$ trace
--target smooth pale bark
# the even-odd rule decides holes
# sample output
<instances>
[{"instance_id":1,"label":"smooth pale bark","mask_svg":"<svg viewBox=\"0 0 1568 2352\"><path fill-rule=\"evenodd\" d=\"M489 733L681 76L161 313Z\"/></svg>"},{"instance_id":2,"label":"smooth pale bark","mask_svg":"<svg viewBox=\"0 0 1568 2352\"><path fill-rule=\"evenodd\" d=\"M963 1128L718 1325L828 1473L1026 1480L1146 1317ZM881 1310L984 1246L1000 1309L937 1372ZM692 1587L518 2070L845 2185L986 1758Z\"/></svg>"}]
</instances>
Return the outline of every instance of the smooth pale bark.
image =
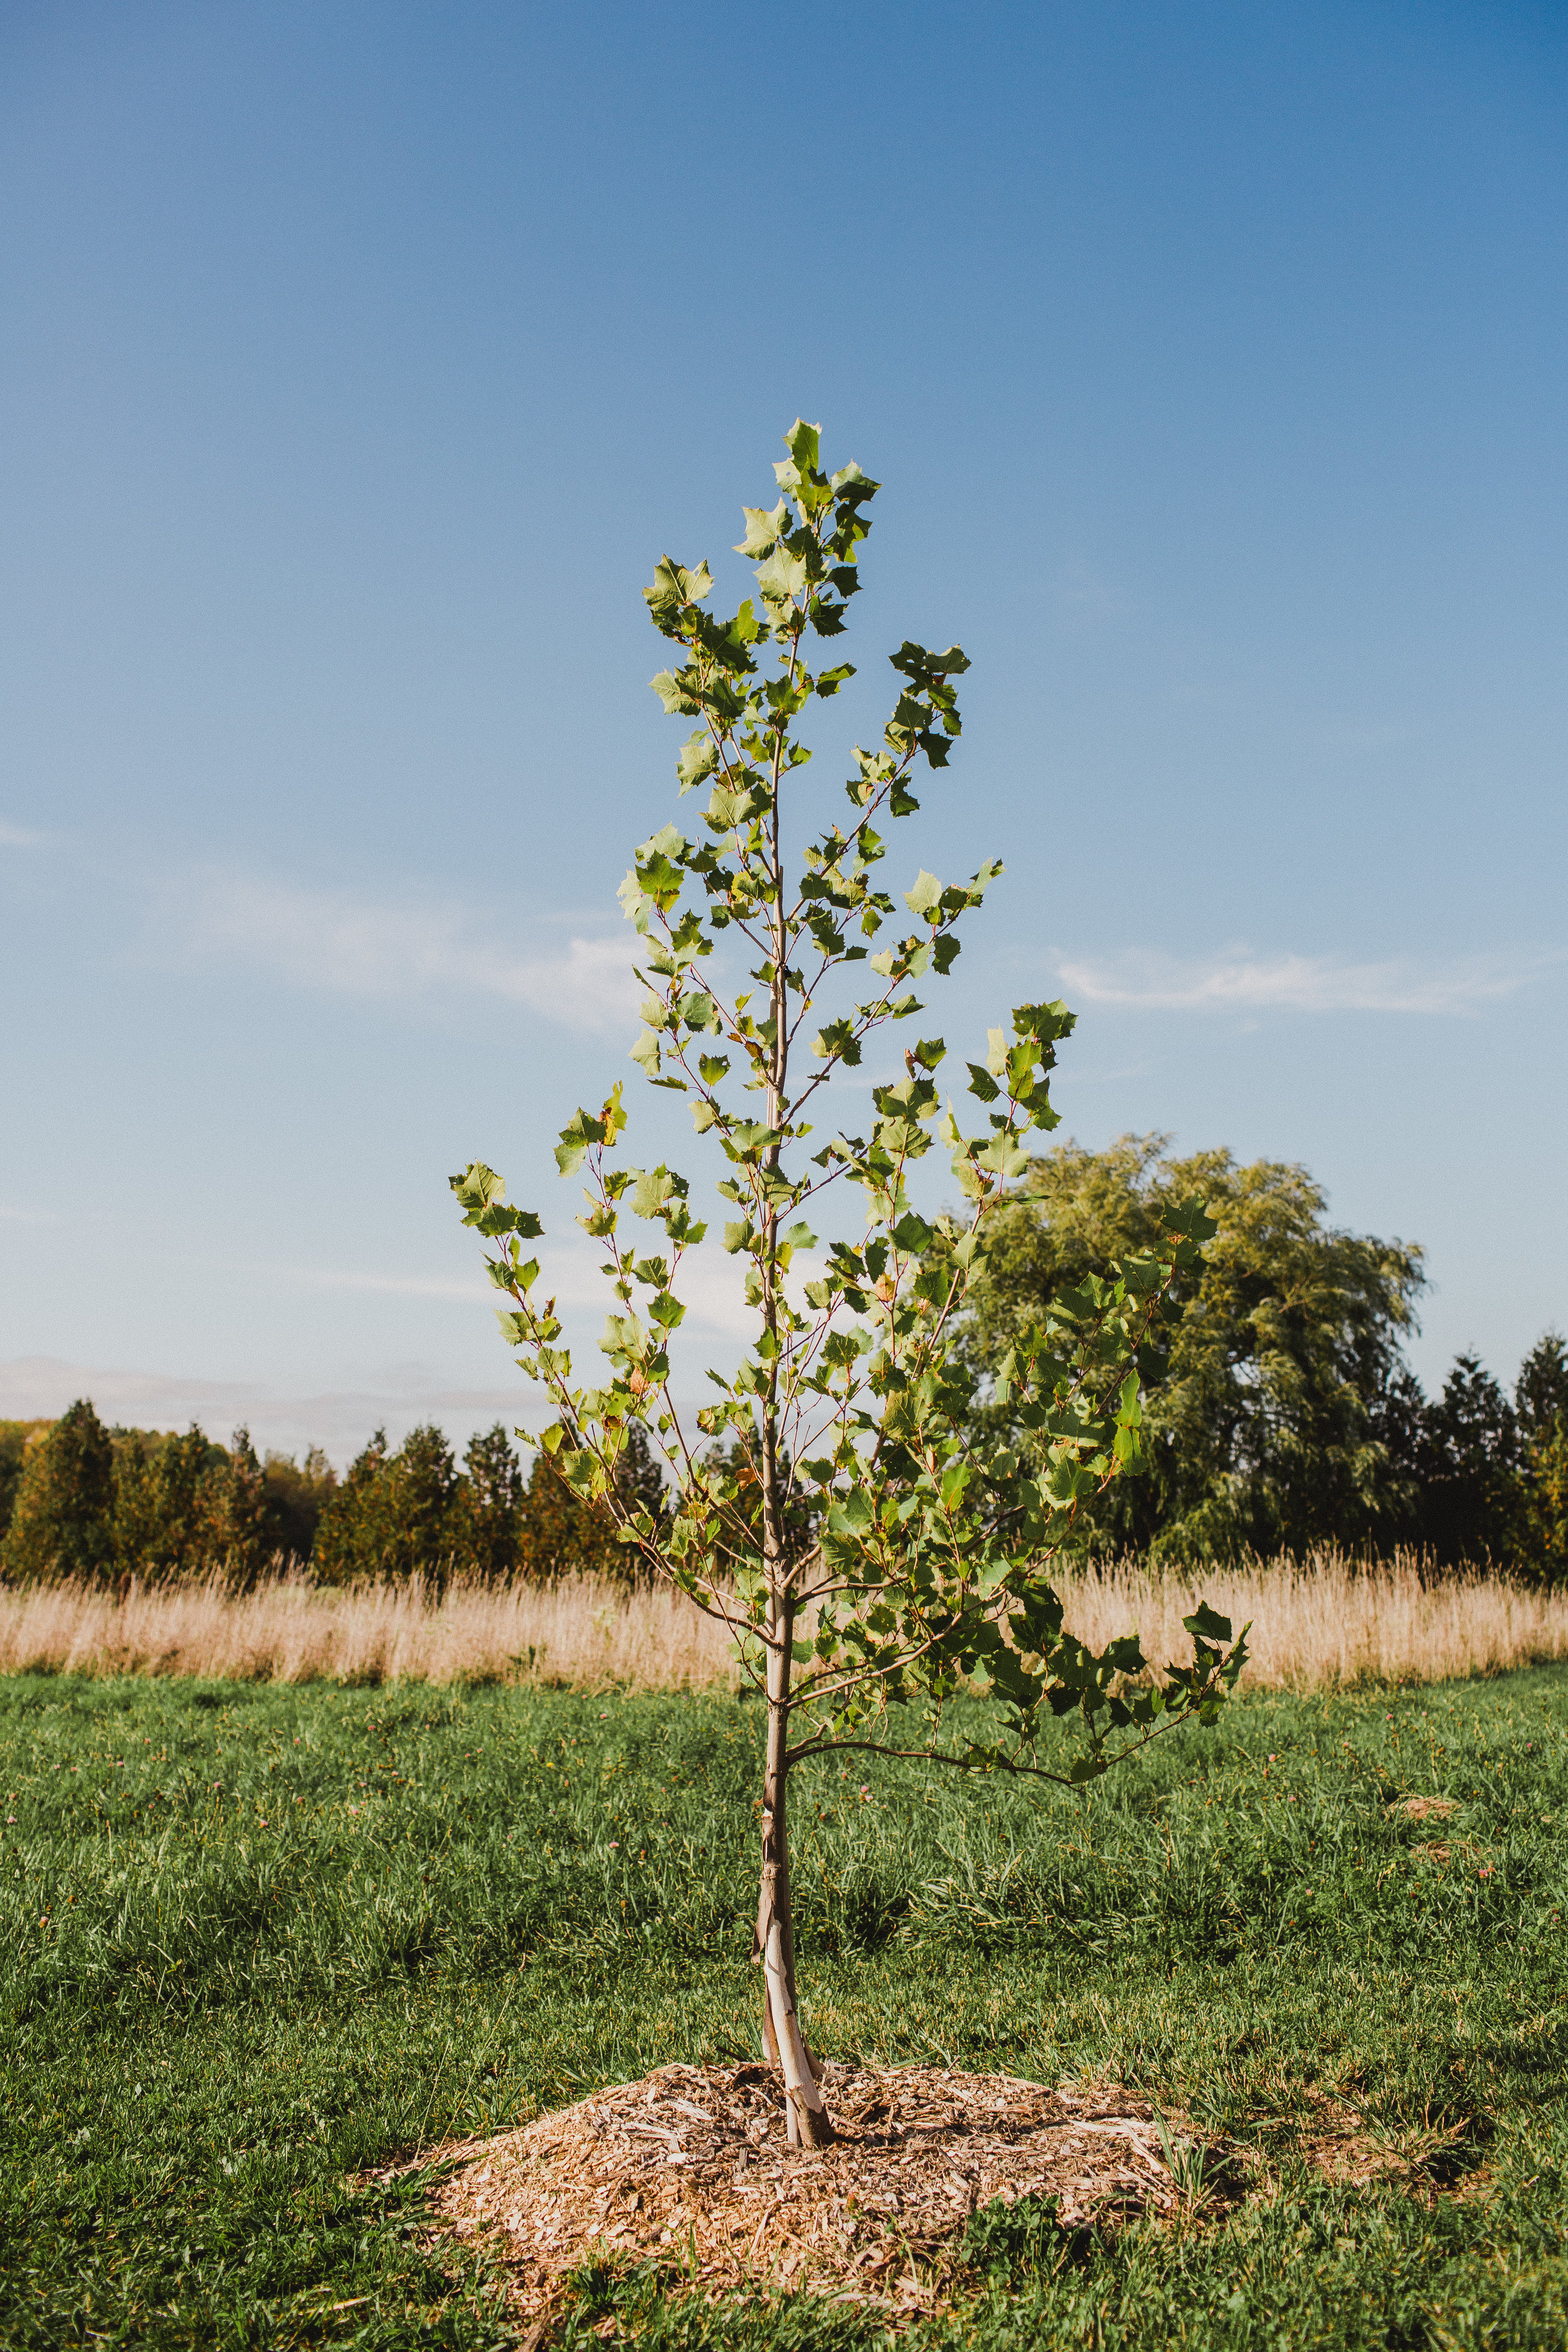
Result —
<instances>
[{"instance_id":1,"label":"smooth pale bark","mask_svg":"<svg viewBox=\"0 0 1568 2352\"><path fill-rule=\"evenodd\" d=\"M784 1467L780 1454L778 1214L771 1206L764 1219L763 1321L774 1345L766 1388L761 1398L759 1481L761 1490L763 1564L767 1585L767 1743L764 1775L761 1893L754 1956L763 1969L764 2031L770 2059L784 2076L789 2142L812 2147L826 2146L835 2137L797 2016L787 1832L788 1729L795 1604L795 1565L784 1503ZM772 1044L766 1087L769 1124L780 1129L786 1121L789 1033L786 971L789 943L779 830L780 751L774 750L770 833L772 964L769 986ZM780 1147L773 1142L765 1165L776 1173ZM788 671L793 683L798 661L798 641Z\"/></svg>"},{"instance_id":2,"label":"smooth pale bark","mask_svg":"<svg viewBox=\"0 0 1568 2352\"><path fill-rule=\"evenodd\" d=\"M789 2143L820 2147L836 2137L799 2024L796 1999L787 1832L787 1745L793 1610L787 1593L777 1596L770 1613L770 1631L774 1636L768 1661L768 1726L763 1791L762 1875L755 1955L763 1970L765 2034L770 2059L784 2076Z\"/></svg>"}]
</instances>

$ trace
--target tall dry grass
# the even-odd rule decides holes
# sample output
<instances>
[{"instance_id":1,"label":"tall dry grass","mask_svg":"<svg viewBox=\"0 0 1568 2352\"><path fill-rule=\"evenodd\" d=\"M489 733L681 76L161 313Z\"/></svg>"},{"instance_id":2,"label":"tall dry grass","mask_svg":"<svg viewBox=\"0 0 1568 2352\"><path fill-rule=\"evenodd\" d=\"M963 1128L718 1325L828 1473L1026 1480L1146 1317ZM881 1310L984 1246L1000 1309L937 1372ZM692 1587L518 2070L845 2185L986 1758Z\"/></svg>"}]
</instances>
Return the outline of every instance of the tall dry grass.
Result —
<instances>
[{"instance_id":1,"label":"tall dry grass","mask_svg":"<svg viewBox=\"0 0 1568 2352\"><path fill-rule=\"evenodd\" d=\"M1138 1629L1146 1655L1161 1665L1192 1653L1181 1622L1203 1599L1239 1627L1252 1621L1244 1685L1301 1691L1374 1684L1428 1683L1568 1658L1568 1591L1542 1592L1494 1571L1423 1577L1418 1559L1407 1552L1369 1566L1327 1549L1300 1560L1255 1561L1239 1570L1154 1572L1140 1562L1120 1562L1104 1573L1058 1579L1071 1629L1094 1648L1132 1625Z\"/></svg>"},{"instance_id":2,"label":"tall dry grass","mask_svg":"<svg viewBox=\"0 0 1568 2352\"><path fill-rule=\"evenodd\" d=\"M300 1574L280 1574L245 1595L229 1594L221 1577L177 1587L133 1583L122 1593L77 1583L0 1589L0 1673L156 1674L287 1682L486 1681L661 1689L734 1684L735 1675L725 1633L677 1595L660 1589L626 1594L597 1579L504 1587L456 1583L439 1594L414 1583L320 1589ZM1058 1576L1070 1627L1093 1646L1136 1627L1149 1657L1163 1664L1189 1648L1180 1624L1200 1598L1253 1629L1247 1683L1295 1690L1443 1680L1568 1657L1568 1593L1540 1593L1492 1572L1425 1581L1412 1557L1363 1568L1332 1552L1194 1575L1153 1571L1134 1561Z\"/></svg>"},{"instance_id":3,"label":"tall dry grass","mask_svg":"<svg viewBox=\"0 0 1568 2352\"><path fill-rule=\"evenodd\" d=\"M723 1680L729 1666L727 1637L680 1596L663 1590L632 1594L592 1577L556 1584L450 1584L444 1592L430 1591L419 1580L340 1589L317 1587L304 1575L287 1572L242 1595L230 1594L221 1575L178 1587L132 1583L123 1594L74 1582L0 1590L0 1673L54 1671L99 1675L131 1674L191 1675L238 1680L376 1682L402 1679L443 1683L463 1679L663 1688L701 1686Z\"/></svg>"}]
</instances>

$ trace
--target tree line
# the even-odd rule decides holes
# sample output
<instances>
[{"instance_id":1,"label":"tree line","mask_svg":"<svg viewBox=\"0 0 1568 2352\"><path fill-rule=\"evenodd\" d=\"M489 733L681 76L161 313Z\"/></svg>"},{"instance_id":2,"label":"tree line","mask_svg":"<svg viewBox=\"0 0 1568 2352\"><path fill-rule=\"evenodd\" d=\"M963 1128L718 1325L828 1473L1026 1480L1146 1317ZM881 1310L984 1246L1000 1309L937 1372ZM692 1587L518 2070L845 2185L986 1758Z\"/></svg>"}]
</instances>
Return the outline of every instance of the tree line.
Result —
<instances>
[{"instance_id":1,"label":"tree line","mask_svg":"<svg viewBox=\"0 0 1568 2352\"><path fill-rule=\"evenodd\" d=\"M1369 1555L1408 1546L1443 1567L1490 1560L1545 1582L1568 1577L1568 1349L1548 1330L1524 1358L1511 1399L1472 1352L1459 1354L1436 1395L1427 1396L1404 1355L1426 1279L1421 1247L1331 1226L1324 1192L1301 1165L1263 1160L1242 1166L1224 1149L1173 1158L1164 1136L1126 1136L1099 1153L1069 1141L1035 1160L996 1215L987 1266L958 1339L974 1384L976 1442L1029 1446L1005 1400L1009 1360L1074 1285L1147 1246L1171 1203L1197 1193L1216 1227L1163 1344L1144 1352L1144 1475L1119 1479L1081 1515L1077 1539L1092 1549L1183 1561L1307 1551L1322 1543Z\"/></svg>"},{"instance_id":2,"label":"tree line","mask_svg":"<svg viewBox=\"0 0 1568 2352\"><path fill-rule=\"evenodd\" d=\"M317 1581L340 1585L384 1575L443 1582L454 1573L496 1580L591 1572L623 1577L626 1558L609 1517L575 1498L540 1454L526 1472L500 1423L470 1439L460 1467L446 1434L433 1423L416 1427L395 1449L378 1430L342 1478L318 1448L300 1461L276 1451L260 1459L243 1427L226 1449L194 1426L181 1434L103 1425L89 1400L79 1400L57 1422L0 1423L0 1574L19 1581L55 1578L173 1580L220 1570L240 1589L287 1561L309 1566ZM663 1482L645 1440L627 1456L627 1486L658 1507Z\"/></svg>"},{"instance_id":3,"label":"tree line","mask_svg":"<svg viewBox=\"0 0 1568 2352\"><path fill-rule=\"evenodd\" d=\"M1407 1546L1444 1567L1491 1560L1543 1582L1568 1578L1568 1348L1549 1330L1525 1358L1510 1397L1472 1353L1458 1356L1436 1395L1427 1396L1404 1355L1425 1279L1421 1248L1332 1227L1321 1189L1299 1164L1261 1160L1243 1166L1223 1149L1177 1158L1157 1136L1126 1137L1098 1153L1068 1141L1035 1160L997 1213L989 1261L956 1334L971 1391L970 1439L976 1450L1030 1449L1006 1400L1008 1359L1051 1318L1053 1300L1146 1245L1168 1203L1200 1193L1217 1228L1163 1345L1145 1349L1145 1475L1118 1479L1080 1514L1075 1535L1083 1547L1181 1562L1308 1550L1325 1542L1369 1555ZM525 1466L500 1424L471 1439L459 1464L443 1431L426 1423L394 1448L378 1431L341 1478L321 1452L258 1458L244 1429L224 1448L195 1428L178 1434L105 1427L84 1400L56 1422L0 1423L0 1571L9 1577L176 1578L219 1566L241 1583L289 1558L332 1584L384 1576L626 1574L612 1517L568 1487L542 1451ZM650 1511L662 1507L662 1472L637 1427L618 1475Z\"/></svg>"}]
</instances>

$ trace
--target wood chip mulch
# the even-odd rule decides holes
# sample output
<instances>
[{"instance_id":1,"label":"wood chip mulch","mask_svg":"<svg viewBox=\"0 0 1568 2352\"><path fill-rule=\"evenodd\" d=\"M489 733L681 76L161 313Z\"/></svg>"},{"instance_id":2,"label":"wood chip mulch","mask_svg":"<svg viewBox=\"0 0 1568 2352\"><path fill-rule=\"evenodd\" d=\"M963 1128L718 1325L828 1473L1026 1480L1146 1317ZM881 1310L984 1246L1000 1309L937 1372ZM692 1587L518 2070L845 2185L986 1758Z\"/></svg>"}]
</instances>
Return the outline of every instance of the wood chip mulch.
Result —
<instances>
[{"instance_id":1,"label":"wood chip mulch","mask_svg":"<svg viewBox=\"0 0 1568 2352\"><path fill-rule=\"evenodd\" d=\"M480 2237L513 2273L513 2305L525 2318L549 2312L565 2273L590 2258L658 2259L684 2270L693 2289L712 2295L807 2289L912 2312L931 2307L934 2275L977 2210L994 2200L1055 2196L1065 2227L1174 2210L1181 2201L1150 2106L1113 2087L1048 2088L1022 2080L932 2068L877 2069L826 2063L820 2074L838 2139L821 2152L788 2147L778 2078L762 2065L665 2066L641 2081L604 2090L514 2131L444 2152L459 2159L433 2199L439 2221L463 2237Z\"/></svg>"}]
</instances>

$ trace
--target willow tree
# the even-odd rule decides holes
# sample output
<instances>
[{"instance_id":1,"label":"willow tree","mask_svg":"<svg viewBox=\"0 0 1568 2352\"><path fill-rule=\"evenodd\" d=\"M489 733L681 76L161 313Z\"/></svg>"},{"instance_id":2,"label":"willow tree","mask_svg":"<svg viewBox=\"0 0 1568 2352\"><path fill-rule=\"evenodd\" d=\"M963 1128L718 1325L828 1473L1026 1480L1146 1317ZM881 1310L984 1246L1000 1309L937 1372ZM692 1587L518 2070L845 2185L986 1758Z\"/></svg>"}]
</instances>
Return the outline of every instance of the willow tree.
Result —
<instances>
[{"instance_id":1,"label":"willow tree","mask_svg":"<svg viewBox=\"0 0 1568 2352\"><path fill-rule=\"evenodd\" d=\"M956 690L966 657L906 642L889 657L900 686L879 746L853 752L845 822L812 809L804 724L855 673L841 660L813 671L810 644L842 636L877 487L856 465L823 471L816 426L795 424L772 509L743 509L756 593L719 618L709 569L662 559L646 595L654 625L677 652L652 684L667 712L693 724L677 761L680 793L704 795L691 835L668 823L639 848L620 896L639 934L644 1027L631 1052L650 1083L688 1098L695 1129L721 1164L722 1249L739 1261L755 1333L737 1370L708 1372L713 1401L688 1415L672 1391L670 1341L683 1318L682 1271L709 1236L683 1172L626 1162L622 1088L569 1119L555 1153L562 1175L585 1177L584 1228L602 1247L611 1298L599 1382L581 1385L530 1246L544 1230L482 1162L451 1180L467 1222L490 1239L502 1331L553 1415L536 1437L571 1488L616 1517L622 1540L735 1636L742 1667L767 1705L755 1956L763 1970L765 2044L783 2077L789 2137L819 2146L833 2131L797 2015L787 1834L789 1775L803 1760L859 1748L1082 1785L1180 1719L1211 1720L1245 1655L1227 1622L1203 1609L1186 1622L1194 1656L1153 1683L1134 1634L1094 1654L1067 1631L1049 1567L1082 1504L1140 1462L1140 1355L1158 1321L1174 1316L1209 1230L1196 1201L1168 1212L1147 1250L1053 1300L1047 1319L1024 1330L994 1376L1037 1450L975 1453L965 1441L972 1382L952 1343L955 1320L985 1261L988 1223L1008 1183L1026 1168L1026 1135L1055 1127L1047 1078L1075 1018L1060 1003L1021 1005L964 1075L978 1132L967 1132L938 1090L943 1040L919 1035L898 1060L883 1033L917 1021L917 987L952 971L961 919L979 906L997 864L950 884L921 870L898 906L881 884L886 827L914 816L916 768L945 769L961 729ZM672 1468L671 1508L656 1521L616 1475L637 1424L654 1432ZM871 1117L862 1135L824 1126L833 1080L869 1062ZM957 1208L933 1221L910 1198L910 1176L937 1144L949 1154ZM847 1186L860 1192L865 1225L820 1243L813 1226ZM1040 1744L1051 1717L1075 1717L1080 1738ZM989 1707L951 1707L969 1693L989 1694Z\"/></svg>"}]
</instances>

